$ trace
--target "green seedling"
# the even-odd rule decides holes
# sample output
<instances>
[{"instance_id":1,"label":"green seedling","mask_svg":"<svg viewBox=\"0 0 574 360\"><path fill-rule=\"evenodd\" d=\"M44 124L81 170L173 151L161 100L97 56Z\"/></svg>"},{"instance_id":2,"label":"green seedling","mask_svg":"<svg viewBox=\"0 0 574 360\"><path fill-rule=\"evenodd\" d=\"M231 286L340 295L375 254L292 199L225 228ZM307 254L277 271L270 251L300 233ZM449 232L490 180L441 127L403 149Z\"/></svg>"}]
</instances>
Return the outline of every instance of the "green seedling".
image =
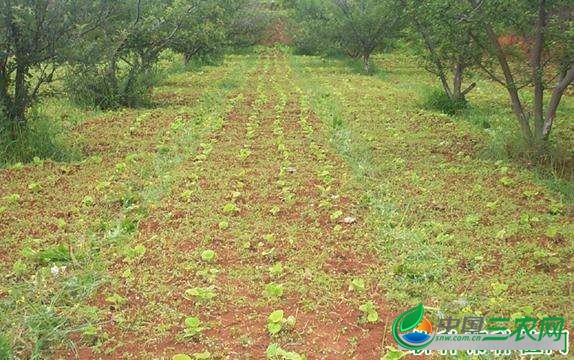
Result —
<instances>
[{"instance_id":1,"label":"green seedling","mask_svg":"<svg viewBox=\"0 0 574 360\"><path fill-rule=\"evenodd\" d=\"M553 201L549 206L549 213L553 215L559 215L563 213L564 211L565 205L562 203Z\"/></svg>"},{"instance_id":2,"label":"green seedling","mask_svg":"<svg viewBox=\"0 0 574 360\"><path fill-rule=\"evenodd\" d=\"M127 165L124 163L118 163L117 165L116 163L115 169L116 173L120 174L123 173L127 170Z\"/></svg>"},{"instance_id":3,"label":"green seedling","mask_svg":"<svg viewBox=\"0 0 574 360\"><path fill-rule=\"evenodd\" d=\"M247 160L251 154L251 151L249 149L245 148L244 148L240 150L239 154L239 158L243 161Z\"/></svg>"},{"instance_id":4,"label":"green seedling","mask_svg":"<svg viewBox=\"0 0 574 360\"><path fill-rule=\"evenodd\" d=\"M267 359L272 360L306 360L306 357L295 352L285 351L287 350L282 349L278 344L274 343L269 345L266 351L266 355Z\"/></svg>"},{"instance_id":5,"label":"green seedling","mask_svg":"<svg viewBox=\"0 0 574 360\"><path fill-rule=\"evenodd\" d=\"M500 179L500 183L505 186L508 187L512 186L514 184L514 180L512 178L505 176Z\"/></svg>"},{"instance_id":6,"label":"green seedling","mask_svg":"<svg viewBox=\"0 0 574 360\"><path fill-rule=\"evenodd\" d=\"M12 269L12 270L15 276L19 278L25 274L28 268L28 267L23 261L19 260L18 260L13 264Z\"/></svg>"},{"instance_id":7,"label":"green seedling","mask_svg":"<svg viewBox=\"0 0 574 360\"><path fill-rule=\"evenodd\" d=\"M33 161L34 165L39 166L43 166L44 162L45 161L39 158L40 157L35 156L34 158L33 156Z\"/></svg>"},{"instance_id":8,"label":"green seedling","mask_svg":"<svg viewBox=\"0 0 574 360\"><path fill-rule=\"evenodd\" d=\"M206 262L212 262L215 260L216 256L216 255L215 251L211 250L204 250L201 254L201 259Z\"/></svg>"},{"instance_id":9,"label":"green seedling","mask_svg":"<svg viewBox=\"0 0 574 360\"><path fill-rule=\"evenodd\" d=\"M202 321L199 318L195 317L187 317L184 322L185 327L184 330L184 337L186 338L190 338L198 336L204 329Z\"/></svg>"},{"instance_id":10,"label":"green seedling","mask_svg":"<svg viewBox=\"0 0 574 360\"><path fill-rule=\"evenodd\" d=\"M193 190L188 189L183 191L182 190L181 197L182 199L189 202L191 199L193 195Z\"/></svg>"},{"instance_id":11,"label":"green seedling","mask_svg":"<svg viewBox=\"0 0 574 360\"><path fill-rule=\"evenodd\" d=\"M65 228L67 224L65 220L60 218L56 220L56 226L61 230Z\"/></svg>"},{"instance_id":12,"label":"green seedling","mask_svg":"<svg viewBox=\"0 0 574 360\"><path fill-rule=\"evenodd\" d=\"M19 194L12 194L4 197L4 200L10 204L18 204L21 198Z\"/></svg>"},{"instance_id":13,"label":"green seedling","mask_svg":"<svg viewBox=\"0 0 574 360\"><path fill-rule=\"evenodd\" d=\"M20 162L18 162L14 164L10 167L12 170L20 170L24 168L24 165Z\"/></svg>"},{"instance_id":14,"label":"green seedling","mask_svg":"<svg viewBox=\"0 0 574 360\"><path fill-rule=\"evenodd\" d=\"M270 213L274 216L276 216L280 211L281 210L279 206L273 206L270 211Z\"/></svg>"},{"instance_id":15,"label":"green seedling","mask_svg":"<svg viewBox=\"0 0 574 360\"><path fill-rule=\"evenodd\" d=\"M146 252L146 247L143 245L139 244L134 247L127 247L124 253L126 258L125 260L128 262L132 262L140 259L144 256Z\"/></svg>"},{"instance_id":16,"label":"green seedling","mask_svg":"<svg viewBox=\"0 0 574 360\"><path fill-rule=\"evenodd\" d=\"M276 263L270 267L269 268L269 272L271 276L277 277L281 275L283 271L283 267L281 263L279 262Z\"/></svg>"},{"instance_id":17,"label":"green seedling","mask_svg":"<svg viewBox=\"0 0 574 360\"><path fill-rule=\"evenodd\" d=\"M275 310L269 315L267 325L267 329L271 335L275 335L279 333L282 329L287 328L292 328L295 324L295 317L291 316L284 318L284 314L283 310Z\"/></svg>"},{"instance_id":18,"label":"green seedling","mask_svg":"<svg viewBox=\"0 0 574 360\"><path fill-rule=\"evenodd\" d=\"M336 210L338 211L333 212L330 216L331 221L335 221L339 219L343 214L344 213L340 210Z\"/></svg>"},{"instance_id":19,"label":"green seedling","mask_svg":"<svg viewBox=\"0 0 574 360\"><path fill-rule=\"evenodd\" d=\"M172 357L172 360L193 360L189 355L183 354L177 354Z\"/></svg>"},{"instance_id":20,"label":"green seedling","mask_svg":"<svg viewBox=\"0 0 574 360\"><path fill-rule=\"evenodd\" d=\"M390 346L387 346L387 351L383 357L382 356L381 360L397 360L401 359L409 354L409 352L399 350Z\"/></svg>"},{"instance_id":21,"label":"green seedling","mask_svg":"<svg viewBox=\"0 0 574 360\"><path fill-rule=\"evenodd\" d=\"M225 221L220 221L218 225L219 229L223 230L227 230L229 227L229 222L224 220Z\"/></svg>"},{"instance_id":22,"label":"green seedling","mask_svg":"<svg viewBox=\"0 0 574 360\"><path fill-rule=\"evenodd\" d=\"M42 189L42 188L41 184L37 182L33 182L28 185L28 190L29 190L34 193L40 192Z\"/></svg>"},{"instance_id":23,"label":"green seedling","mask_svg":"<svg viewBox=\"0 0 574 360\"><path fill-rule=\"evenodd\" d=\"M365 289L366 289L364 280L360 278L356 278L352 280L351 281L349 289L352 290L360 292L365 291Z\"/></svg>"},{"instance_id":24,"label":"green seedling","mask_svg":"<svg viewBox=\"0 0 574 360\"><path fill-rule=\"evenodd\" d=\"M89 207L93 206L95 202L93 197L88 195L82 199L82 205Z\"/></svg>"},{"instance_id":25,"label":"green seedling","mask_svg":"<svg viewBox=\"0 0 574 360\"><path fill-rule=\"evenodd\" d=\"M125 304L129 301L127 299L116 293L114 293L114 294L107 297L106 297L105 301L115 306L120 306Z\"/></svg>"},{"instance_id":26,"label":"green seedling","mask_svg":"<svg viewBox=\"0 0 574 360\"><path fill-rule=\"evenodd\" d=\"M360 308L358 309L363 313L362 320L365 321L365 320L370 323L374 323L378 321L379 317L376 307L372 301L370 301L358 307Z\"/></svg>"},{"instance_id":27,"label":"green seedling","mask_svg":"<svg viewBox=\"0 0 574 360\"><path fill-rule=\"evenodd\" d=\"M275 241L275 235L273 234L265 234L267 235L263 235L263 239L269 243L274 243Z\"/></svg>"},{"instance_id":28,"label":"green seedling","mask_svg":"<svg viewBox=\"0 0 574 360\"><path fill-rule=\"evenodd\" d=\"M231 214L236 213L240 211L239 207L236 204L232 203L227 203L223 208L223 213L226 214Z\"/></svg>"},{"instance_id":29,"label":"green seedling","mask_svg":"<svg viewBox=\"0 0 574 360\"><path fill-rule=\"evenodd\" d=\"M206 303L213 299L216 295L215 292L212 287L203 288L199 287L188 289L185 292L185 297L189 299L190 298L194 298L198 301L202 303Z\"/></svg>"},{"instance_id":30,"label":"green seedling","mask_svg":"<svg viewBox=\"0 0 574 360\"><path fill-rule=\"evenodd\" d=\"M284 292L282 284L270 283L266 285L265 290L265 294L268 298L273 299L277 299L282 297Z\"/></svg>"}]
</instances>

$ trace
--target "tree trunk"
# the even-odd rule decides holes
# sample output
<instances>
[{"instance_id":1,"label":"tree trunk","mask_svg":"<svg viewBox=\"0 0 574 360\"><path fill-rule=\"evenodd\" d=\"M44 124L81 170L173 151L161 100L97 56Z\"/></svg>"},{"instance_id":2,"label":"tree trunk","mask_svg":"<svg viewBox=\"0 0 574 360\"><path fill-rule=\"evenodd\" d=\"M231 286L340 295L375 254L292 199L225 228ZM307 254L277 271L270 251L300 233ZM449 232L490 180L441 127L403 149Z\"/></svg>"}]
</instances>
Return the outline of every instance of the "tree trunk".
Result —
<instances>
[{"instance_id":1,"label":"tree trunk","mask_svg":"<svg viewBox=\"0 0 574 360\"><path fill-rule=\"evenodd\" d=\"M453 83L452 100L459 101L462 97L462 87L463 69L464 69L461 63L460 62L456 64L454 75Z\"/></svg>"},{"instance_id":2,"label":"tree trunk","mask_svg":"<svg viewBox=\"0 0 574 360\"><path fill-rule=\"evenodd\" d=\"M528 117L525 113L520 99L517 87L505 54L496 34L488 21L484 21L483 25L486 31L487 36L504 75L506 88L510 98L513 111L519 123L522 135L527 142L531 144L533 141L533 135L529 123ZM470 4L475 8L482 12L476 0L469 0Z\"/></svg>"},{"instance_id":3,"label":"tree trunk","mask_svg":"<svg viewBox=\"0 0 574 360\"><path fill-rule=\"evenodd\" d=\"M185 53L184 56L184 65L188 65L191 60L192 56L192 54L190 53Z\"/></svg>"},{"instance_id":4,"label":"tree trunk","mask_svg":"<svg viewBox=\"0 0 574 360\"><path fill-rule=\"evenodd\" d=\"M544 40L544 29L546 25L545 0L540 0L539 3L538 16L535 28L536 33L534 45L532 49L531 61L532 71L532 79L534 86L534 110L533 108L535 137L536 142L544 141L543 129L544 125L543 104L543 94L544 90L543 79L543 70L541 62L542 52Z\"/></svg>"},{"instance_id":5,"label":"tree trunk","mask_svg":"<svg viewBox=\"0 0 574 360\"><path fill-rule=\"evenodd\" d=\"M565 91L568 87L574 80L574 66L572 66L566 73L555 88L553 90L547 109L547 111L542 129L542 138L546 141L549 137L558 106Z\"/></svg>"},{"instance_id":6,"label":"tree trunk","mask_svg":"<svg viewBox=\"0 0 574 360\"><path fill-rule=\"evenodd\" d=\"M365 73L370 74L371 72L371 67L369 61L369 60L371 57L371 53L369 52L365 52L362 57L363 59L363 70L365 70Z\"/></svg>"}]
</instances>

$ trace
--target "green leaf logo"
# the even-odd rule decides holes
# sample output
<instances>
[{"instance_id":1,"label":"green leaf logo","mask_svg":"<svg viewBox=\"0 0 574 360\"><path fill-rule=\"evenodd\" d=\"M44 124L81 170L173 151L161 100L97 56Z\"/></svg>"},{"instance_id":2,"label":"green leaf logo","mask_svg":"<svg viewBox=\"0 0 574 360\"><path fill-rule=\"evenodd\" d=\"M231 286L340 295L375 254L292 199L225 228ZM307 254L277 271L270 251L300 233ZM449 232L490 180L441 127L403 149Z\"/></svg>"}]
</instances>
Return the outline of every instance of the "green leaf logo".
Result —
<instances>
[{"instance_id":1,"label":"green leaf logo","mask_svg":"<svg viewBox=\"0 0 574 360\"><path fill-rule=\"evenodd\" d=\"M414 329L422 320L424 313L424 309L422 304L419 305L404 312L400 317L402 320L399 325L399 331L404 332Z\"/></svg>"},{"instance_id":2,"label":"green leaf logo","mask_svg":"<svg viewBox=\"0 0 574 360\"><path fill-rule=\"evenodd\" d=\"M406 341L402 338L409 335L400 335L402 334L416 328L420 324L423 319L424 313L424 309L422 303L417 306L409 309L397 317L392 326L392 333L396 342L404 348L410 350L414 350L421 349L429 345L434 340L434 333L427 342L420 344L413 344Z\"/></svg>"}]
</instances>

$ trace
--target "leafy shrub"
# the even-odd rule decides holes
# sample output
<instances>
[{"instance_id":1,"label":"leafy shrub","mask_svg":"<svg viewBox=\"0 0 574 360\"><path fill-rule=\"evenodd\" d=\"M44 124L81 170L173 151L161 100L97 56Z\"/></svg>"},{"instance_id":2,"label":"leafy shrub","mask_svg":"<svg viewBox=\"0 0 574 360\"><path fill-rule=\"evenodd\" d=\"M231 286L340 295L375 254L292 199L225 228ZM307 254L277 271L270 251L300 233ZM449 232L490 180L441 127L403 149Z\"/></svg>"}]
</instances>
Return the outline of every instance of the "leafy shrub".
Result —
<instances>
[{"instance_id":1,"label":"leafy shrub","mask_svg":"<svg viewBox=\"0 0 574 360\"><path fill-rule=\"evenodd\" d=\"M466 99L452 100L444 91L435 89L431 91L426 95L424 103L424 107L431 110L437 110L449 115L453 115L464 109L468 107L468 103Z\"/></svg>"},{"instance_id":2,"label":"leafy shrub","mask_svg":"<svg viewBox=\"0 0 574 360\"><path fill-rule=\"evenodd\" d=\"M115 77L107 75L104 69L97 66L81 66L75 68L67 74L64 83L67 93L74 102L79 105L90 108L96 108L104 110L115 109L122 107L139 107L151 105L151 90L155 84L159 81L159 73L153 69L149 71L138 71L124 72Z\"/></svg>"}]
</instances>

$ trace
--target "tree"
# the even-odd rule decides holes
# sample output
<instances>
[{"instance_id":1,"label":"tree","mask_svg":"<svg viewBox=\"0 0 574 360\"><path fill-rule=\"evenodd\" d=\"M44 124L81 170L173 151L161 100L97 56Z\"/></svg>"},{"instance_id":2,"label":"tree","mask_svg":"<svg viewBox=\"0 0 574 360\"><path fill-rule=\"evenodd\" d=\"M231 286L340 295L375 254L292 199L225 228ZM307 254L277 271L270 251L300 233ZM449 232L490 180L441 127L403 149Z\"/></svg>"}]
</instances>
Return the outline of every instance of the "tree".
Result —
<instances>
[{"instance_id":1,"label":"tree","mask_svg":"<svg viewBox=\"0 0 574 360\"><path fill-rule=\"evenodd\" d=\"M464 20L474 22L479 25L473 34L474 39L480 43L489 57L495 59L497 66L487 64L480 67L493 79L505 87L508 92L513 112L519 124L523 137L530 146L540 150L545 148L554 123L558 106L565 91L574 80L574 7L569 0L504 1L490 2L474 0L467 0L471 7ZM519 36L522 41L518 49L511 47L503 47L500 40L500 33ZM532 87L533 104L530 109L521 98L520 90L528 86ZM545 90L551 90L549 102L544 103Z\"/></svg>"},{"instance_id":2,"label":"tree","mask_svg":"<svg viewBox=\"0 0 574 360\"><path fill-rule=\"evenodd\" d=\"M316 55L328 53L335 48L335 41L331 27L331 16L327 4L321 0L293 0L288 6L291 10L294 24L292 33L294 46L297 53L308 55Z\"/></svg>"},{"instance_id":3,"label":"tree","mask_svg":"<svg viewBox=\"0 0 574 360\"><path fill-rule=\"evenodd\" d=\"M173 0L150 1L140 0L124 0L114 2L113 9L105 24L93 36L93 41L86 44L87 49L83 52L90 55L79 58L68 77L67 85L70 95L80 103L105 109L115 108L123 106L132 107L145 102L151 88L155 82L154 67L161 53L166 50L181 30L187 18L197 10L199 1Z\"/></svg>"},{"instance_id":4,"label":"tree","mask_svg":"<svg viewBox=\"0 0 574 360\"><path fill-rule=\"evenodd\" d=\"M205 0L197 3L197 7L194 12L182 19L182 24L180 29L170 41L170 48L176 52L184 55L184 60L186 64L195 56L203 58L207 58L221 52L227 44L227 33L230 20L234 7L230 1L224 0Z\"/></svg>"},{"instance_id":5,"label":"tree","mask_svg":"<svg viewBox=\"0 0 574 360\"><path fill-rule=\"evenodd\" d=\"M401 18L400 3L392 0L332 0L332 21L334 25L334 35L340 47L350 56L362 59L365 72L370 73L370 56L376 50L381 48L387 40L395 36L398 32Z\"/></svg>"},{"instance_id":6,"label":"tree","mask_svg":"<svg viewBox=\"0 0 574 360\"><path fill-rule=\"evenodd\" d=\"M107 1L76 0L78 1L29 0L0 0L0 104L13 138L17 136L18 129L26 126L26 110L37 101L44 85L52 80L55 72L66 60L72 50L90 33L94 31L109 14L109 7Z\"/></svg>"},{"instance_id":7,"label":"tree","mask_svg":"<svg viewBox=\"0 0 574 360\"><path fill-rule=\"evenodd\" d=\"M230 45L240 47L256 45L262 41L269 26L272 22L274 17L274 12L268 9L263 2L256 0L234 0L229 11L232 16L228 25L227 38Z\"/></svg>"},{"instance_id":8,"label":"tree","mask_svg":"<svg viewBox=\"0 0 574 360\"><path fill-rule=\"evenodd\" d=\"M464 102L466 95L477 85L473 82L463 89L463 80L469 69L479 64L482 54L480 48L470 35L472 24L460 21L461 16L468 9L461 1L447 0L424 2L413 0L403 0L402 3L414 31L417 35L417 39L422 43L422 56L427 62L426 69L438 77L445 93L453 103Z\"/></svg>"}]
</instances>

